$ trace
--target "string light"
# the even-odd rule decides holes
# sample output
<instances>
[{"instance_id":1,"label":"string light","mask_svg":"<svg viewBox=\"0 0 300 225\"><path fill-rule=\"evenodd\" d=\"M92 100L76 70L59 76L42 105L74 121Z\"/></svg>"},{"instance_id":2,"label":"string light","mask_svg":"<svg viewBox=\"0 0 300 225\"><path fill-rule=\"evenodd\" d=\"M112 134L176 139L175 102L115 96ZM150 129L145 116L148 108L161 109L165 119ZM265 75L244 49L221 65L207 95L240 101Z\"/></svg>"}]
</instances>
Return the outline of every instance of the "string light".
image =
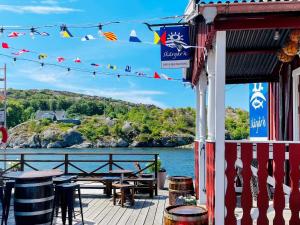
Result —
<instances>
[{"instance_id":1,"label":"string light","mask_svg":"<svg viewBox=\"0 0 300 225\"><path fill-rule=\"evenodd\" d=\"M44 63L41 63L41 67L44 67Z\"/></svg>"},{"instance_id":2,"label":"string light","mask_svg":"<svg viewBox=\"0 0 300 225\"><path fill-rule=\"evenodd\" d=\"M63 37L64 37L64 31L66 31L66 27L67 29L66 24L65 26L64 24L60 26L60 36Z\"/></svg>"},{"instance_id":3,"label":"string light","mask_svg":"<svg viewBox=\"0 0 300 225\"><path fill-rule=\"evenodd\" d=\"M30 30L30 37L33 39L35 39L35 35L34 37L36 31L35 28L32 27Z\"/></svg>"},{"instance_id":4,"label":"string light","mask_svg":"<svg viewBox=\"0 0 300 225\"><path fill-rule=\"evenodd\" d=\"M88 73L93 75L96 74L102 75L115 76L119 78L122 76L125 77L135 77L149 79L154 79L154 77L152 76L139 76L135 74L127 74L129 73L123 74L118 74L106 72L100 72L92 71L87 69L83 69L74 67L67 67L60 64L49 63L42 63L41 62L36 60L19 57L18 58L18 60L26 61L30 62L37 63L42 66L42 64L43 64L43 68L45 65L55 67L67 69L68 72L72 71L71 70L83 73ZM12 56L0 53L0 57L1 56L13 59L14 63L17 59L17 58ZM182 81L182 79L173 78L172 81Z\"/></svg>"},{"instance_id":5,"label":"string light","mask_svg":"<svg viewBox=\"0 0 300 225\"><path fill-rule=\"evenodd\" d=\"M4 32L4 28L2 26L0 29L0 36L2 36Z\"/></svg>"},{"instance_id":6,"label":"string light","mask_svg":"<svg viewBox=\"0 0 300 225\"><path fill-rule=\"evenodd\" d=\"M104 25L100 24L98 26L98 35L101 36L102 36L102 32L103 26Z\"/></svg>"}]
</instances>

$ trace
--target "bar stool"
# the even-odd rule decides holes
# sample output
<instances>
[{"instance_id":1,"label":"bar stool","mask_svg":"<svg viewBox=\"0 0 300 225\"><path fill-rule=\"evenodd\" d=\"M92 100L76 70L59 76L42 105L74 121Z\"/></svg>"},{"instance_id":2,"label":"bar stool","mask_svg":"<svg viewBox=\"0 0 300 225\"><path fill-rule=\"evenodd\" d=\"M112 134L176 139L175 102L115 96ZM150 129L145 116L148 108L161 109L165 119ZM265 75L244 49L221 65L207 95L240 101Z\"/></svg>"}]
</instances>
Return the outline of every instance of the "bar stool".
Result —
<instances>
[{"instance_id":1,"label":"bar stool","mask_svg":"<svg viewBox=\"0 0 300 225\"><path fill-rule=\"evenodd\" d=\"M75 175L64 175L57 177L53 178L53 183L55 188L58 185L68 183L74 182L73 181L79 176ZM58 217L60 203L60 199L58 199L58 200L54 202L55 210L54 210L57 218L57 215Z\"/></svg>"},{"instance_id":2,"label":"bar stool","mask_svg":"<svg viewBox=\"0 0 300 225\"><path fill-rule=\"evenodd\" d=\"M15 181L13 180L7 180L9 181L5 181L4 190L3 199L2 208L3 206L2 212L2 216L1 225L5 224L6 225L7 225L7 222L9 214L10 204L11 200L12 190L13 189L15 185Z\"/></svg>"},{"instance_id":3,"label":"bar stool","mask_svg":"<svg viewBox=\"0 0 300 225\"><path fill-rule=\"evenodd\" d=\"M130 184L122 183L114 183L113 185L112 183L113 191L113 204L116 205L116 199L120 199L121 205L121 207L124 207L124 203L126 202L126 199L128 199L133 207L134 203L134 192L135 192L134 188L135 186ZM116 192L116 189L120 189L120 192Z\"/></svg>"},{"instance_id":4,"label":"bar stool","mask_svg":"<svg viewBox=\"0 0 300 225\"><path fill-rule=\"evenodd\" d=\"M66 184L62 184L56 185L55 192L55 198L53 206L53 212L57 201L61 200L61 205L62 219L63 225L67 224L66 223L66 215L68 211L68 219L69 225L72 225L73 220L74 206L74 200L75 202L74 194L77 189L81 216L82 224L84 224L83 214L81 197L80 186L79 184L73 183L64 183Z\"/></svg>"}]
</instances>

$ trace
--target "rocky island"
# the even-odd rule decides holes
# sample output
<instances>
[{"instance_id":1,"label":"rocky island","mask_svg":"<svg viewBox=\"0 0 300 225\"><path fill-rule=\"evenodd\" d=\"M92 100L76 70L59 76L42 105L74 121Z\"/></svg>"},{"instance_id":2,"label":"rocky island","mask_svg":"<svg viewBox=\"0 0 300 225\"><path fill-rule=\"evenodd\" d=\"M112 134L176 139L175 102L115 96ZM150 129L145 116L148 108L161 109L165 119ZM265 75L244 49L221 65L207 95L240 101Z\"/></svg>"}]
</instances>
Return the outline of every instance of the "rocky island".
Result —
<instances>
[{"instance_id":1,"label":"rocky island","mask_svg":"<svg viewBox=\"0 0 300 225\"><path fill-rule=\"evenodd\" d=\"M7 119L9 130L9 135L8 148L97 148L120 147L173 147L184 146L192 144L194 140L195 124L195 111L191 108L163 109L153 105L137 104L113 99L59 91L47 90L15 90L9 89L8 95ZM226 124L227 134L226 138L229 139L233 138L238 139L246 138L248 134L248 114L244 110L228 108L227 113Z\"/></svg>"}]
</instances>

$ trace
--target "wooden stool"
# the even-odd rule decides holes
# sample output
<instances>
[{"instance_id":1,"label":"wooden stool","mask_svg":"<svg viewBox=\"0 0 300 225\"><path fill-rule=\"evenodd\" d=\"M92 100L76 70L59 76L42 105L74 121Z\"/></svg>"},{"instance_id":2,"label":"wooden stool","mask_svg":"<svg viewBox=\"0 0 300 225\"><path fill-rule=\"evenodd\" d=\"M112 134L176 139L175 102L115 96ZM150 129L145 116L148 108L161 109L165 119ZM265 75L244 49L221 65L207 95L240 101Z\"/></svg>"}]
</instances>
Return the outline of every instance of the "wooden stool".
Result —
<instances>
[{"instance_id":1,"label":"wooden stool","mask_svg":"<svg viewBox=\"0 0 300 225\"><path fill-rule=\"evenodd\" d=\"M130 202L133 207L134 203L134 185L129 184L125 184L115 183L116 184L112 184L113 192L113 204L116 205L116 199L120 199L121 205L123 208L126 201L127 198ZM116 192L116 189L120 189L120 192Z\"/></svg>"}]
</instances>

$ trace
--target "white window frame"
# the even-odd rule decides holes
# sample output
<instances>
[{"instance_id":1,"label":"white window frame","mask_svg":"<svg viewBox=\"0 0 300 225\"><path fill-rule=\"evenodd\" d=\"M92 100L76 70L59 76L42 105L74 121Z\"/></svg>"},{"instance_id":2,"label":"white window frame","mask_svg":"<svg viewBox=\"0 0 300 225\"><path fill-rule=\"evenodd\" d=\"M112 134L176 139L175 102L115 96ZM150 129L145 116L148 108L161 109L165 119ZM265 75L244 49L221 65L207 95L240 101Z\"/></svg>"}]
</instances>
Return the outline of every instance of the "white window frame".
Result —
<instances>
[{"instance_id":1,"label":"white window frame","mask_svg":"<svg viewBox=\"0 0 300 225\"><path fill-rule=\"evenodd\" d=\"M292 74L293 80L293 141L300 141L299 132L300 132L299 127L299 88L298 90L299 85L300 67L296 68L298 69L293 70Z\"/></svg>"}]
</instances>

